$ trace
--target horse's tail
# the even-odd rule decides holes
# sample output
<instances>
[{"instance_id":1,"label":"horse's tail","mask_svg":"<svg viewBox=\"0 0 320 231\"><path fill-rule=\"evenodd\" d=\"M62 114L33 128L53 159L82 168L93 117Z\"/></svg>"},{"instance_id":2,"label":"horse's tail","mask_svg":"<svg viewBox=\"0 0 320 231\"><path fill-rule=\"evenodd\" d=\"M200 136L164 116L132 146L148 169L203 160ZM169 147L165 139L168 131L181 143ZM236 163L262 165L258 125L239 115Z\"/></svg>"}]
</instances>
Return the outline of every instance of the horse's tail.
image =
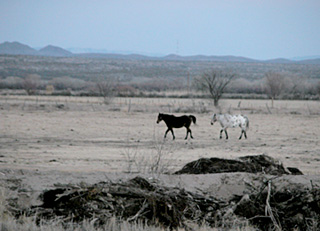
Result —
<instances>
[{"instance_id":1,"label":"horse's tail","mask_svg":"<svg viewBox=\"0 0 320 231\"><path fill-rule=\"evenodd\" d=\"M246 129L249 129L249 120L247 116L244 116L246 121Z\"/></svg>"},{"instance_id":2,"label":"horse's tail","mask_svg":"<svg viewBox=\"0 0 320 231\"><path fill-rule=\"evenodd\" d=\"M194 124L196 124L196 117L192 115L189 115L189 116Z\"/></svg>"}]
</instances>

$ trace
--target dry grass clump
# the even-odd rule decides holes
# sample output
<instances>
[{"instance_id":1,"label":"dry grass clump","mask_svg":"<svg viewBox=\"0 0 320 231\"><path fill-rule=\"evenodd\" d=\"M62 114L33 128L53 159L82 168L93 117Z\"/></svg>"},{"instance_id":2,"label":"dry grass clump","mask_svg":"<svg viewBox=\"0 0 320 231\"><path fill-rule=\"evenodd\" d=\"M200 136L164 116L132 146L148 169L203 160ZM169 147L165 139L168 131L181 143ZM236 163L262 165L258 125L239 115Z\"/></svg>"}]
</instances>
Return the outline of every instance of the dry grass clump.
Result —
<instances>
[{"instance_id":1,"label":"dry grass clump","mask_svg":"<svg viewBox=\"0 0 320 231\"><path fill-rule=\"evenodd\" d=\"M174 143L167 144L164 140L158 140L154 135L152 143L152 147L151 152L145 153L139 149L138 145L134 146L130 145L121 153L124 157L126 161L126 173L133 173L150 174L157 175L165 173L169 173L172 167L172 163L174 160L174 154L177 147L176 147Z\"/></svg>"}]
</instances>

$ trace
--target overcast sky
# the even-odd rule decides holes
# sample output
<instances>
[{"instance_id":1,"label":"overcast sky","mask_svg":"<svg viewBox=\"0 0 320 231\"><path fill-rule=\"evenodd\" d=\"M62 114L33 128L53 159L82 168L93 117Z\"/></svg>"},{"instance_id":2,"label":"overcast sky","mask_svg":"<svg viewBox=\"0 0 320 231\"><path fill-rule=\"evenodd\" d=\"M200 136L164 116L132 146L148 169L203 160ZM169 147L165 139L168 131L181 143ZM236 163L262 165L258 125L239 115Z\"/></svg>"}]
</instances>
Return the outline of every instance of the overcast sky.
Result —
<instances>
[{"instance_id":1,"label":"overcast sky","mask_svg":"<svg viewBox=\"0 0 320 231\"><path fill-rule=\"evenodd\" d=\"M43 47L49 44L65 48L77 47L84 48L105 49L111 51L128 51L144 53L165 55L174 53L181 55L228 55L243 56L257 59L288 58L304 56L320 55L320 0L0 0L0 43L7 41L17 41L33 47Z\"/></svg>"}]
</instances>

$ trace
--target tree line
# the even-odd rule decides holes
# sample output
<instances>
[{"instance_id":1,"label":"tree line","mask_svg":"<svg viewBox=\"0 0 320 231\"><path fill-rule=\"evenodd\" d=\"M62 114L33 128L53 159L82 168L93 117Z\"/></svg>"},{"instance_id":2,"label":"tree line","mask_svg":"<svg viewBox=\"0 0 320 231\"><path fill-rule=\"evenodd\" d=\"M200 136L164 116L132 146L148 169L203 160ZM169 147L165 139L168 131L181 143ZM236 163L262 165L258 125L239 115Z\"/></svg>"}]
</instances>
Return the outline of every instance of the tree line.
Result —
<instances>
[{"instance_id":1,"label":"tree line","mask_svg":"<svg viewBox=\"0 0 320 231\"><path fill-rule=\"evenodd\" d=\"M39 94L42 90L47 94L65 94L73 95L72 91L81 92L85 95L99 96L103 97L106 104L113 96L143 96L145 92L150 92L179 91L187 89L207 97L213 99L214 105L218 106L220 100L226 93L231 94L256 94L265 95L273 100L280 98L301 99L319 99L320 91L320 79L307 79L301 76L289 74L284 72L267 71L262 79L251 80L240 77L236 72L228 69L217 68L206 71L199 75L193 76L188 73L185 78L180 77L174 78L152 78L134 82L124 82L119 78L105 76L97 78L93 81L87 81L66 76L46 80L37 74L30 74L23 78L10 76L0 80L0 89L24 89L27 95ZM190 92L185 96L190 98Z\"/></svg>"}]
</instances>

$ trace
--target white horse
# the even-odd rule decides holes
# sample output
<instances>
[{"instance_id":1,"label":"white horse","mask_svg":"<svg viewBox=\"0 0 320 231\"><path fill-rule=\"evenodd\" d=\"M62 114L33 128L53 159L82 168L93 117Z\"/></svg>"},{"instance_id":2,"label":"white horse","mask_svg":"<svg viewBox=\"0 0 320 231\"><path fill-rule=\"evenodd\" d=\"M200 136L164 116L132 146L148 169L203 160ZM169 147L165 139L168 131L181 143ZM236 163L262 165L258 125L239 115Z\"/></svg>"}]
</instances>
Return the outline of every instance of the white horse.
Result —
<instances>
[{"instance_id":1,"label":"white horse","mask_svg":"<svg viewBox=\"0 0 320 231\"><path fill-rule=\"evenodd\" d=\"M241 129L241 134L239 138L240 139L242 138L242 134L244 134L244 135L247 140L247 137L246 132L249 127L249 122L248 117L244 115L240 115L220 114L213 114L212 117L211 121L211 125L215 124L214 123L214 122L219 121L220 124L222 128L220 131L220 140L222 137L222 133L224 130L226 137L227 140L228 138L227 128L232 127L230 128L238 127L238 125Z\"/></svg>"}]
</instances>

